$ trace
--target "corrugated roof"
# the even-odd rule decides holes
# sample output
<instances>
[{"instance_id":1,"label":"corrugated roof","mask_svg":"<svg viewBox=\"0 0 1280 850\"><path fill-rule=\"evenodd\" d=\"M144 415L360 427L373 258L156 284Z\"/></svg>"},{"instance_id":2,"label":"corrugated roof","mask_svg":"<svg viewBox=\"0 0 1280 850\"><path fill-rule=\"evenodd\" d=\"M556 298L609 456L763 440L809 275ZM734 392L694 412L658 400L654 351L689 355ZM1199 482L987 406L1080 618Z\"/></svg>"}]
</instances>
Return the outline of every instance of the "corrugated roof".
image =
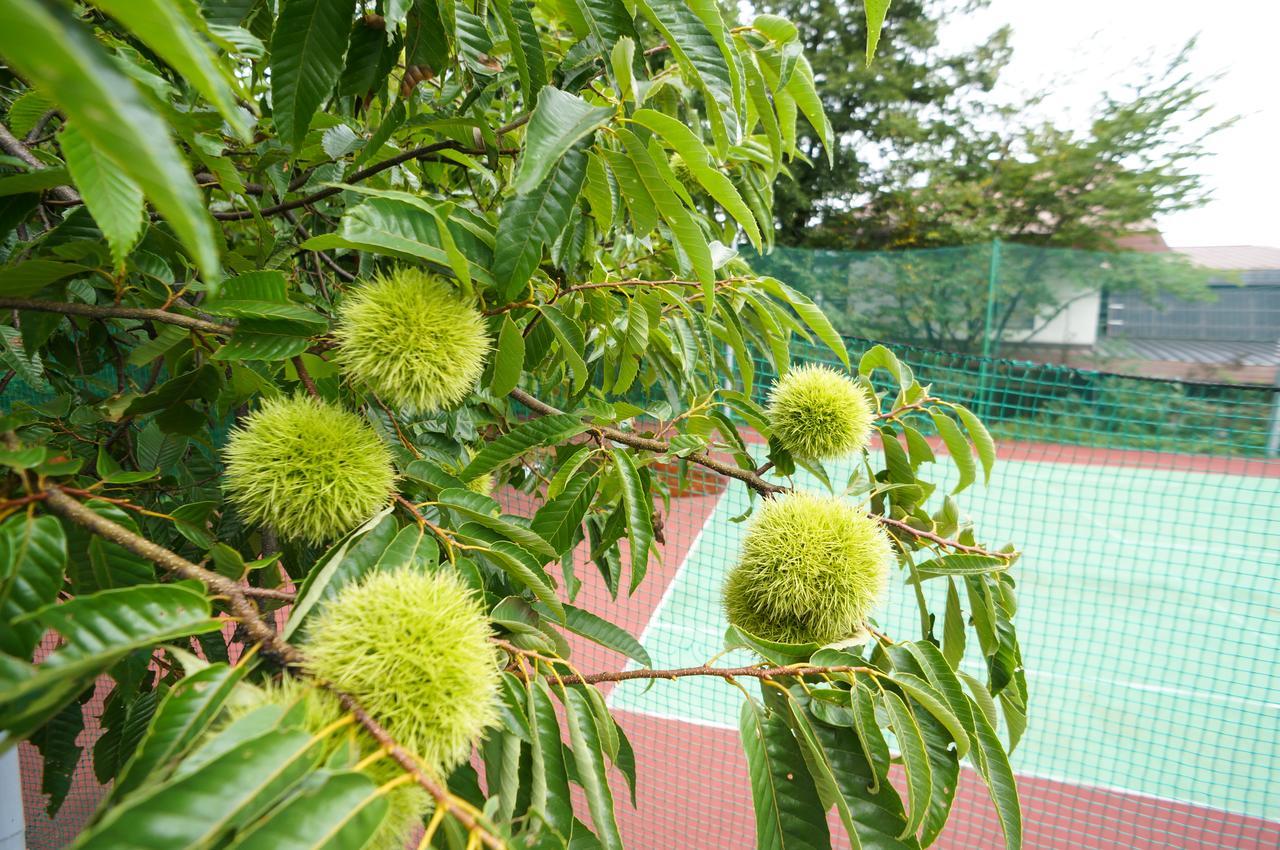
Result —
<instances>
[{"instance_id":1,"label":"corrugated roof","mask_svg":"<svg viewBox=\"0 0 1280 850\"><path fill-rule=\"evenodd\" d=\"M1173 247L1172 250L1187 257L1195 264L1212 270L1247 270L1280 269L1280 248L1264 246L1190 246L1186 247Z\"/></svg>"},{"instance_id":2,"label":"corrugated roof","mask_svg":"<svg viewBox=\"0 0 1280 850\"><path fill-rule=\"evenodd\" d=\"M1098 353L1108 357L1166 361L1212 365L1270 366L1280 366L1280 342L1241 342L1162 339L1132 339L1112 338L1099 341L1096 347Z\"/></svg>"}]
</instances>

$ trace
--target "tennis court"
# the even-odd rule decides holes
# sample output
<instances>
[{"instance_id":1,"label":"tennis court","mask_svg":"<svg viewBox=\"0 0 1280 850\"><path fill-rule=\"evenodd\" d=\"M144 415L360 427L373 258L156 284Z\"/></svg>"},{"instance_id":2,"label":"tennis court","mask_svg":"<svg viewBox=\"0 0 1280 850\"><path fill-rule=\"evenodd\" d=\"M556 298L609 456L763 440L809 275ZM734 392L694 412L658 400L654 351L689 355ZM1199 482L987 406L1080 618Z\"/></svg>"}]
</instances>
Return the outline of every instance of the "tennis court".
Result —
<instances>
[{"instance_id":1,"label":"tennis court","mask_svg":"<svg viewBox=\"0 0 1280 850\"><path fill-rule=\"evenodd\" d=\"M1142 452L1109 451L1058 445L1005 445L989 490L974 486L960 500L993 543L1016 540L1026 554L1013 571L1019 583L1021 635L1031 694L1029 730L1012 759L1022 783L1030 847L1274 847L1280 836L1280 728L1280 632L1277 627L1280 478L1275 464ZM718 595L747 526L730 521L749 506L745 488L729 487L715 503L643 629L642 641L660 668L702 664L722 651L725 626ZM641 683L623 683L610 694L611 705L646 722L678 722L688 754L735 744L740 693L716 679L691 678L647 688ZM997 847L999 834L975 808L985 805L977 782L956 803L962 815L944 838L944 846ZM919 637L920 624L911 589L896 580L879 619L884 631L901 638ZM949 459L939 453L934 474L945 482L955 478ZM986 675L980 658L966 658L965 668L977 677ZM844 481L851 469L830 468L832 481ZM817 480L801 476L799 484L818 488ZM751 663L746 653L722 661ZM691 524L697 517L681 513L677 521Z\"/></svg>"}]
</instances>

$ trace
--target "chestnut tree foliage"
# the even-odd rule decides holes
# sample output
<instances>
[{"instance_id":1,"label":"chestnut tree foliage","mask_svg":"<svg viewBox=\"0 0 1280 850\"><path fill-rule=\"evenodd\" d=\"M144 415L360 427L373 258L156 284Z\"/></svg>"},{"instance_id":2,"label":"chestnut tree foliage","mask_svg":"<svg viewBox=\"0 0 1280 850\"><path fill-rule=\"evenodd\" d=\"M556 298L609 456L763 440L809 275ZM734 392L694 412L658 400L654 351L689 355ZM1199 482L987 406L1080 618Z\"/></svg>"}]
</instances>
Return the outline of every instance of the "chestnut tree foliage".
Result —
<instances>
[{"instance_id":1,"label":"chestnut tree foliage","mask_svg":"<svg viewBox=\"0 0 1280 850\"><path fill-rule=\"evenodd\" d=\"M1013 549L988 547L933 476L953 465L956 493L989 476L996 450L975 414L941 398L880 346L855 359L813 302L738 260L734 246L771 247L773 187L796 161L798 125L834 143L793 24L772 15L741 23L707 0L0 0L0 385L5 389L0 452L0 748L30 740L42 753L48 810L56 813L68 790L92 694L106 694L91 764L108 791L76 847L394 847L619 848L615 810L669 777L637 775L635 751L596 688L624 671L581 668L570 655L569 632L631 660L627 677L715 676L742 690L742 732L761 848L828 847L828 813L854 847L925 848L944 831L965 760L988 789L1009 849L1021 846L1020 810L1008 756L1025 727L1027 691L1013 619ZM575 603L588 570L617 598L642 584L680 480L693 468L767 499L783 498L803 467L883 528L919 619L919 634L887 634L873 623L835 645L778 644L730 627L725 645L750 649L758 664L666 672L604 611ZM347 590L416 585L403 571L447 575L483 612L499 683L471 758L446 768L392 735L405 719L340 687L307 663L308 632L372 609L363 644L387 670L385 686L412 696L432 671L406 681L399 661L416 657L388 610L368 603L325 616ZM372 514L320 543L298 528L256 524L224 493L228 430L299 397L354 415L387 449L395 479ZM337 317L364 283L408 269L479 313L492 346L461 402L428 412L397 404L343 372ZM795 339L824 344L874 401L871 427L883 449L857 449L858 472L845 482L773 441L760 373L786 374ZM430 743L439 705L405 707ZM449 634L430 633L421 646L448 660ZM866 3L872 41L889 2ZM385 824L407 817L413 829L389 837Z\"/></svg>"}]
</instances>

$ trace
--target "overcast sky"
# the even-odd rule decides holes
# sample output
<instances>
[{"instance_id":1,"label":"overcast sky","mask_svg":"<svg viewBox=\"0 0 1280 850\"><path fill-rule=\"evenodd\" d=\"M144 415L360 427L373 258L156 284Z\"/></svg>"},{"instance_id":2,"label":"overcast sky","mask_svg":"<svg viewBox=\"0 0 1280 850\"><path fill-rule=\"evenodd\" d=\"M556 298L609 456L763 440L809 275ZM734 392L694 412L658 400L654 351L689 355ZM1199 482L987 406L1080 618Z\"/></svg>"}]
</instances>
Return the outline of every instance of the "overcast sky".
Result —
<instances>
[{"instance_id":1,"label":"overcast sky","mask_svg":"<svg viewBox=\"0 0 1280 850\"><path fill-rule=\"evenodd\" d=\"M943 37L951 45L967 44L1004 23L1012 25L1013 61L1002 77L1005 96L1047 90L1053 93L1048 105L1059 118L1066 113L1083 122L1104 88L1135 79L1132 63L1148 56L1169 57L1193 35L1200 34L1190 70L1200 75L1225 73L1211 91L1219 121L1233 115L1243 116L1237 124L1209 140L1213 156L1199 163L1215 198L1204 207L1166 217L1159 222L1168 242L1174 246L1254 244L1280 247L1280 0L992 0L989 9L949 23Z\"/></svg>"}]
</instances>

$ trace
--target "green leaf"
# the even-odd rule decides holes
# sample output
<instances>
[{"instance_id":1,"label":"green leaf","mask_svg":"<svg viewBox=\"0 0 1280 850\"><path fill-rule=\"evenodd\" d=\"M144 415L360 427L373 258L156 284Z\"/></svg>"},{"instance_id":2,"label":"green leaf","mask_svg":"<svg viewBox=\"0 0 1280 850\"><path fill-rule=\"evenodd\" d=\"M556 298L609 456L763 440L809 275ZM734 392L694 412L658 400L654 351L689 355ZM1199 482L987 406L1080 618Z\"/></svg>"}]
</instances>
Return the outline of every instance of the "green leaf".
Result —
<instances>
[{"instance_id":1,"label":"green leaf","mask_svg":"<svg viewBox=\"0 0 1280 850\"><path fill-rule=\"evenodd\" d=\"M718 40L702 17L695 13L695 9L682 0L638 0L637 7L661 33L676 59L685 78L702 89L707 98L708 116L726 144L737 142L738 130L733 77L722 40Z\"/></svg>"},{"instance_id":2,"label":"green leaf","mask_svg":"<svg viewBox=\"0 0 1280 850\"><path fill-rule=\"evenodd\" d=\"M982 465L984 474L983 480L984 484L989 484L991 472L996 460L996 449L994 441L983 423L972 411L962 405L953 406L970 435L974 449Z\"/></svg>"},{"instance_id":3,"label":"green leaf","mask_svg":"<svg viewBox=\"0 0 1280 850\"><path fill-rule=\"evenodd\" d=\"M976 466L969 444L960 428L952 418L943 413L931 410L929 413L959 473L959 479L952 493L957 493L965 489L975 481Z\"/></svg>"},{"instance_id":4,"label":"green leaf","mask_svg":"<svg viewBox=\"0 0 1280 850\"><path fill-rule=\"evenodd\" d=\"M572 479L559 495L548 499L539 507L531 521L531 528L550 544L556 555L563 555L575 544L585 515L596 493L597 479L592 471Z\"/></svg>"},{"instance_id":5,"label":"green leaf","mask_svg":"<svg viewBox=\"0 0 1280 850\"><path fill-rule=\"evenodd\" d=\"M773 295L790 305L805 323L839 358L846 368L850 368L850 359L843 339L820 308L811 299L784 283L774 278L764 277L759 279L758 283Z\"/></svg>"},{"instance_id":6,"label":"green leaf","mask_svg":"<svg viewBox=\"0 0 1280 850\"><path fill-rule=\"evenodd\" d=\"M484 544L483 554L512 578L528 589L551 610L556 618L563 621L565 617L563 605L557 597L554 586L540 563L527 551L518 545L500 537L497 533L475 523L469 523L458 530L458 534L467 542Z\"/></svg>"},{"instance_id":7,"label":"green leaf","mask_svg":"<svg viewBox=\"0 0 1280 850\"><path fill-rule=\"evenodd\" d=\"M935 718L947 731L955 742L957 747L956 754L958 758L962 758L968 753L970 746L969 737L964 725L948 705L940 693L928 682L912 674L900 672L888 675L888 679L896 684Z\"/></svg>"},{"instance_id":8,"label":"green leaf","mask_svg":"<svg viewBox=\"0 0 1280 850\"><path fill-rule=\"evenodd\" d=\"M786 85L786 90L794 99L797 105L817 134L827 153L828 167L834 165L834 134L831 123L827 117L820 97L817 91L812 68L807 58L801 55L796 63L795 70Z\"/></svg>"},{"instance_id":9,"label":"green leaf","mask_svg":"<svg viewBox=\"0 0 1280 850\"><path fill-rule=\"evenodd\" d=\"M69 184L71 180L68 170L64 167L48 167L34 169L25 173L9 174L0 177L0 197L34 193Z\"/></svg>"},{"instance_id":10,"label":"green leaf","mask_svg":"<svg viewBox=\"0 0 1280 850\"><path fill-rule=\"evenodd\" d=\"M493 373L490 383L490 391L497 397L505 396L517 387L524 367L525 351L525 341L521 330L512 320L509 315L504 315L493 360Z\"/></svg>"},{"instance_id":11,"label":"green leaf","mask_svg":"<svg viewBox=\"0 0 1280 850\"><path fill-rule=\"evenodd\" d=\"M0 0L0 49L8 63L51 98L92 147L137 184L174 229L207 281L216 283L220 277L218 251L211 220L191 172L174 143L164 122L146 105L134 83L125 77L92 37L89 30L49 5L33 0Z\"/></svg>"},{"instance_id":12,"label":"green leaf","mask_svg":"<svg viewBox=\"0 0 1280 850\"><path fill-rule=\"evenodd\" d=\"M70 790L83 750L76 742L84 727L84 709L78 702L72 701L66 705L30 738L30 742L39 749L43 760L42 769L41 791L49 797L45 812L49 818L55 817Z\"/></svg>"},{"instance_id":13,"label":"green leaf","mask_svg":"<svg viewBox=\"0 0 1280 850\"><path fill-rule=\"evenodd\" d=\"M870 376L876 368L881 368L887 371L898 381L901 388L905 390L915 380L912 371L908 365L900 361L892 351L884 346L878 344L873 346L864 353L859 364L859 374L863 376Z\"/></svg>"},{"instance_id":14,"label":"green leaf","mask_svg":"<svg viewBox=\"0 0 1280 850\"><path fill-rule=\"evenodd\" d=\"M540 311L548 323L560 345L561 352L573 376L572 385L573 392L580 392L590 376L584 356L586 344L582 331L576 322L567 316L558 308L552 305L539 306Z\"/></svg>"},{"instance_id":15,"label":"green leaf","mask_svg":"<svg viewBox=\"0 0 1280 850\"><path fill-rule=\"evenodd\" d=\"M203 94L243 141L251 141L251 125L244 110L237 105L233 71L222 64L201 34L205 27L197 4L167 0L94 0L94 4L118 21L176 71L184 81Z\"/></svg>"},{"instance_id":16,"label":"green leaf","mask_svg":"<svg viewBox=\"0 0 1280 850\"><path fill-rule=\"evenodd\" d=\"M756 820L756 847L760 850L823 850L832 846L824 810L797 744L785 720L778 714L765 711L752 700L748 699L743 702L740 714L740 734L747 760Z\"/></svg>"},{"instance_id":17,"label":"green leaf","mask_svg":"<svg viewBox=\"0 0 1280 850\"><path fill-rule=\"evenodd\" d=\"M134 795L112 809L72 845L73 850L105 850L128 847L140 850L171 850L175 847L209 846L271 805L313 770L323 753L325 741L314 741L306 731L273 731L245 740L178 779Z\"/></svg>"},{"instance_id":18,"label":"green leaf","mask_svg":"<svg viewBox=\"0 0 1280 850\"><path fill-rule=\"evenodd\" d=\"M867 33L867 39L865 59L865 64L868 68L873 60L887 13L892 0L867 0L864 4L864 11Z\"/></svg>"},{"instance_id":19,"label":"green leaf","mask_svg":"<svg viewBox=\"0 0 1280 850\"><path fill-rule=\"evenodd\" d=\"M333 89L341 76L356 0L283 0L270 45L273 116L281 140L297 149L304 138L315 113Z\"/></svg>"},{"instance_id":20,"label":"green leaf","mask_svg":"<svg viewBox=\"0 0 1280 850\"><path fill-rule=\"evenodd\" d=\"M696 134L683 123L672 116L650 109L638 109L631 118L652 130L662 138L664 142L679 154L699 184L741 225L758 252L762 250L761 234L753 214L729 178L715 167L706 148Z\"/></svg>"},{"instance_id":21,"label":"green leaf","mask_svg":"<svg viewBox=\"0 0 1280 850\"><path fill-rule=\"evenodd\" d=\"M630 591L634 593L645 576L650 552L654 537L651 500L628 449L614 448L611 452L619 475L625 511L631 561L631 578Z\"/></svg>"},{"instance_id":22,"label":"green leaf","mask_svg":"<svg viewBox=\"0 0 1280 850\"><path fill-rule=\"evenodd\" d=\"M1007 569L1010 564L1008 560L990 556L962 553L952 553L916 565L916 572L921 580L934 577L950 575L979 575Z\"/></svg>"},{"instance_id":23,"label":"green leaf","mask_svg":"<svg viewBox=\"0 0 1280 850\"><path fill-rule=\"evenodd\" d=\"M550 170L544 180L529 191L519 193L504 204L500 215L494 254L493 274L503 300L511 301L523 290L542 258L544 250L552 245L564 230L580 193L586 173L586 154L581 146L570 148Z\"/></svg>"},{"instance_id":24,"label":"green leaf","mask_svg":"<svg viewBox=\"0 0 1280 850\"><path fill-rule=\"evenodd\" d=\"M957 669L964 654L966 643L966 625L957 590L954 581L948 578L947 583L947 594L943 632L943 647L942 652L948 664L953 670Z\"/></svg>"},{"instance_id":25,"label":"green leaf","mask_svg":"<svg viewBox=\"0 0 1280 850\"><path fill-rule=\"evenodd\" d=\"M559 724L551 693L544 680L539 678L528 684L528 714L531 727L531 778L530 807L545 817L549 825L563 835L567 835L573 824L572 804Z\"/></svg>"},{"instance_id":26,"label":"green leaf","mask_svg":"<svg viewBox=\"0 0 1280 850\"><path fill-rule=\"evenodd\" d=\"M24 514L15 514L0 524L0 620L7 624L0 632L0 651L24 660L29 659L45 629L35 622L13 623L16 618L40 609L54 601L62 584L67 558L67 546L61 523L53 516L30 517Z\"/></svg>"},{"instance_id":27,"label":"green leaf","mask_svg":"<svg viewBox=\"0 0 1280 850\"><path fill-rule=\"evenodd\" d=\"M207 731L220 712L236 686L252 668L245 663L233 667L223 663L215 663L181 680L170 689L151 718L148 728L133 756L119 774L107 797L108 801L119 800L143 784L160 780L168 771Z\"/></svg>"},{"instance_id":28,"label":"green leaf","mask_svg":"<svg viewBox=\"0 0 1280 850\"><path fill-rule=\"evenodd\" d=\"M1005 839L1005 850L1019 850L1022 846L1022 817L1016 781L1003 747L986 713L974 702L974 716L976 724L976 746L971 752L971 761L982 776L988 787Z\"/></svg>"},{"instance_id":29,"label":"green leaf","mask_svg":"<svg viewBox=\"0 0 1280 850\"><path fill-rule=\"evenodd\" d=\"M672 236L703 287L706 311L714 310L714 265L706 237L678 196L663 178L649 151L634 134L624 128L618 128L614 133L623 143L630 161L658 212L671 229Z\"/></svg>"},{"instance_id":30,"label":"green leaf","mask_svg":"<svg viewBox=\"0 0 1280 850\"><path fill-rule=\"evenodd\" d=\"M284 639L289 640L319 608L326 601L334 596L347 584L358 579L376 567L384 553L396 541L398 525L390 515L392 509L388 507L341 539L322 555L302 582L288 620L282 633Z\"/></svg>"},{"instance_id":31,"label":"green leaf","mask_svg":"<svg viewBox=\"0 0 1280 850\"><path fill-rule=\"evenodd\" d=\"M463 488L448 488L441 491L437 497L439 504L447 509L452 510L510 540L529 552L547 559L555 557L560 553L535 530L528 529L494 514L498 506L493 499Z\"/></svg>"},{"instance_id":32,"label":"green leaf","mask_svg":"<svg viewBox=\"0 0 1280 850\"><path fill-rule=\"evenodd\" d=\"M337 232L315 236L300 245L305 250L325 250L341 248L372 252L410 260L425 260L447 271L453 271L454 258L446 246L450 239L457 240L457 233L452 231L448 237L441 236L439 211L417 198L402 197L406 192L390 197L374 197L347 210L340 221ZM493 285L493 278L487 267L493 262L487 249L474 244L465 251L469 276L483 285Z\"/></svg>"},{"instance_id":33,"label":"green leaf","mask_svg":"<svg viewBox=\"0 0 1280 850\"><path fill-rule=\"evenodd\" d=\"M525 148L522 154L516 177L516 189L521 194L532 192L547 176L560 159L581 140L590 136L614 116L615 108L592 106L581 98L550 85L541 90L528 125Z\"/></svg>"},{"instance_id":34,"label":"green leaf","mask_svg":"<svg viewBox=\"0 0 1280 850\"><path fill-rule=\"evenodd\" d=\"M565 603L565 628L574 633L587 638L602 646L620 653L646 667L652 667L652 660L640 642L624 629L587 610ZM540 603L534 603L534 609L546 615L549 611Z\"/></svg>"},{"instance_id":35,"label":"green leaf","mask_svg":"<svg viewBox=\"0 0 1280 850\"><path fill-rule=\"evenodd\" d=\"M163 410L181 401L196 399L201 400L212 400L222 387L222 377L217 367L207 363L202 366L168 380L152 392L134 399L126 410L126 415L134 416Z\"/></svg>"},{"instance_id":36,"label":"green leaf","mask_svg":"<svg viewBox=\"0 0 1280 850\"><path fill-rule=\"evenodd\" d=\"M908 790L909 810L907 824L900 838L917 832L924 820L932 794L932 774L924 740L913 715L901 697L891 691L884 691L883 700L902 757Z\"/></svg>"},{"instance_id":37,"label":"green leaf","mask_svg":"<svg viewBox=\"0 0 1280 850\"><path fill-rule=\"evenodd\" d=\"M389 806L386 798L371 779L362 773L350 771L325 775L323 781L295 796L241 835L230 846L230 850L346 850L362 847L380 828Z\"/></svg>"},{"instance_id":38,"label":"green leaf","mask_svg":"<svg viewBox=\"0 0 1280 850\"><path fill-rule=\"evenodd\" d=\"M547 73L540 39L528 0L494 0L493 6L504 28L520 80L526 104L534 102L540 91L547 83Z\"/></svg>"},{"instance_id":39,"label":"green leaf","mask_svg":"<svg viewBox=\"0 0 1280 850\"><path fill-rule=\"evenodd\" d=\"M592 820L604 850L622 850L623 844L619 834L614 812L614 800L608 781L601 739L590 700L579 688L570 687L562 689L561 696L564 704L577 777L584 790Z\"/></svg>"},{"instance_id":40,"label":"green leaf","mask_svg":"<svg viewBox=\"0 0 1280 850\"><path fill-rule=\"evenodd\" d=\"M861 850L857 830L852 817L852 810L835 776L833 764L821 743L805 709L792 694L782 695L775 691L766 695L766 699L784 718L792 730L824 810L828 811L834 805L855 850Z\"/></svg>"},{"instance_id":41,"label":"green leaf","mask_svg":"<svg viewBox=\"0 0 1280 850\"><path fill-rule=\"evenodd\" d=\"M578 414L566 413L540 417L523 423L497 439L489 443L477 454L460 474L460 478L469 481L519 457L535 447L560 443L586 430L588 426Z\"/></svg>"}]
</instances>

